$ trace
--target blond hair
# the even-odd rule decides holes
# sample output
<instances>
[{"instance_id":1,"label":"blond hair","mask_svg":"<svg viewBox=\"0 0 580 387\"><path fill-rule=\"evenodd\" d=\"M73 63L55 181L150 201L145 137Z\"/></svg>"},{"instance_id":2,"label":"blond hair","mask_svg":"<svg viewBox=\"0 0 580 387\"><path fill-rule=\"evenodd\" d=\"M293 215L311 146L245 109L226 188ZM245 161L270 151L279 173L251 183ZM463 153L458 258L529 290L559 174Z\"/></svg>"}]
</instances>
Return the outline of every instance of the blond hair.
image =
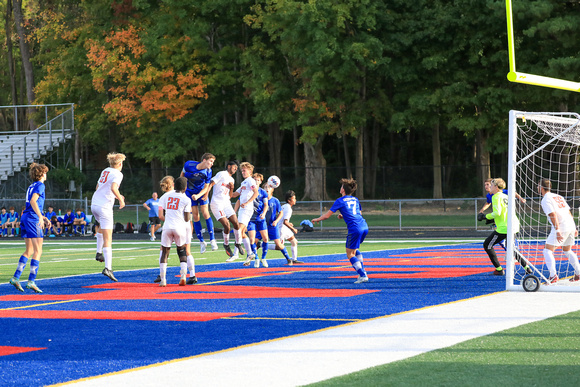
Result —
<instances>
[{"instance_id":1,"label":"blond hair","mask_svg":"<svg viewBox=\"0 0 580 387\"><path fill-rule=\"evenodd\" d=\"M110 166L113 167L117 166L124 161L125 161L126 157L125 154L112 152L107 155L107 162L108 160Z\"/></svg>"},{"instance_id":2,"label":"blond hair","mask_svg":"<svg viewBox=\"0 0 580 387\"><path fill-rule=\"evenodd\" d=\"M263 182L264 180L264 178L262 174L258 173L255 173L251 176L255 179L254 180L258 178Z\"/></svg>"},{"instance_id":3,"label":"blond hair","mask_svg":"<svg viewBox=\"0 0 580 387\"><path fill-rule=\"evenodd\" d=\"M505 181L501 178L494 178L493 180L492 178L491 184L495 186L501 190L505 189L506 185Z\"/></svg>"},{"instance_id":4,"label":"blond hair","mask_svg":"<svg viewBox=\"0 0 580 387\"><path fill-rule=\"evenodd\" d=\"M171 189L174 185L174 178L171 176L165 176L160 182L160 186L163 192L167 192L171 190Z\"/></svg>"},{"instance_id":5,"label":"blond hair","mask_svg":"<svg viewBox=\"0 0 580 387\"><path fill-rule=\"evenodd\" d=\"M254 168L254 166L248 162L242 162L240 165L240 169L248 169L253 172Z\"/></svg>"}]
</instances>

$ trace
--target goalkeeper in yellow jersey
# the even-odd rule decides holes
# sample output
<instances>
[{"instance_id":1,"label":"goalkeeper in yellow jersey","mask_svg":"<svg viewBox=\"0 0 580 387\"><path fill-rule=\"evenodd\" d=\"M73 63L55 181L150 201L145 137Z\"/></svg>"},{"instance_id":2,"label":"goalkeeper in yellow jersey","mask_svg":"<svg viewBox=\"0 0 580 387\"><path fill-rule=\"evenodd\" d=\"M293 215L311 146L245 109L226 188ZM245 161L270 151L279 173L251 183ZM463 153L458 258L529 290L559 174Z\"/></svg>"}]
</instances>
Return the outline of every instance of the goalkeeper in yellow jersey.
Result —
<instances>
[{"instance_id":1,"label":"goalkeeper in yellow jersey","mask_svg":"<svg viewBox=\"0 0 580 387\"><path fill-rule=\"evenodd\" d=\"M503 191L507 185L502 178L496 178L491 181L490 193L492 194L492 200L493 212L488 214L478 213L478 221L486 219L494 219L497 228L492 232L484 242L483 246L491 261L495 268L493 275L505 276L505 272L500 264L493 246L507 238L508 197ZM529 274L532 271L525 260L520 255L516 253L516 258ZM519 230L519 220L515 218L513 231L515 235Z\"/></svg>"}]
</instances>

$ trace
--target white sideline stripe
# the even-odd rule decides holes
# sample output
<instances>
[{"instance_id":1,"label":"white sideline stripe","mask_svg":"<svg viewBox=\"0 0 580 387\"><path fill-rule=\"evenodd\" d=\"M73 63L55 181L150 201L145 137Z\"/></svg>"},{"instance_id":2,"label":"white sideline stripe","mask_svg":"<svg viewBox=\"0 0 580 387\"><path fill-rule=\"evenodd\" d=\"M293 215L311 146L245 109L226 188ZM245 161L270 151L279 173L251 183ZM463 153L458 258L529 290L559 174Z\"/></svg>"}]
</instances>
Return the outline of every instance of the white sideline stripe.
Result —
<instances>
[{"instance_id":1,"label":"white sideline stripe","mask_svg":"<svg viewBox=\"0 0 580 387\"><path fill-rule=\"evenodd\" d=\"M574 311L580 310L580 298L577 293L515 292L502 292L494 294L350 324L286 338L195 357L158 364L131 371L125 371L68 383L83 386L105 386L109 387L133 385L158 387L167 383L169 375L194 375L195 384L217 386L293 386L313 383L367 368L411 357L425 352L450 346L474 338Z\"/></svg>"}]
</instances>

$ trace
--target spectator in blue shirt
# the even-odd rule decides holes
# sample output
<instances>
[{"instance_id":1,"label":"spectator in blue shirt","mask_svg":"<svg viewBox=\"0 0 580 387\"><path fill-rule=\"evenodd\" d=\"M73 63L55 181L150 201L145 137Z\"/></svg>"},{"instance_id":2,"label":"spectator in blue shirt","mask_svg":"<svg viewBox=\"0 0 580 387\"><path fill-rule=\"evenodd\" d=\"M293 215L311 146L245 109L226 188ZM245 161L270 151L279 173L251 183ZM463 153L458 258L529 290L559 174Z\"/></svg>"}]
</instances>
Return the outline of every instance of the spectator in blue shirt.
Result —
<instances>
[{"instance_id":1,"label":"spectator in blue shirt","mask_svg":"<svg viewBox=\"0 0 580 387\"><path fill-rule=\"evenodd\" d=\"M157 192L153 192L151 198L146 201L143 205L148 211L149 213L148 215L150 223L150 240L154 242L156 238L155 233L161 226L161 222L159 218L158 209L159 201Z\"/></svg>"},{"instance_id":2,"label":"spectator in blue shirt","mask_svg":"<svg viewBox=\"0 0 580 387\"><path fill-rule=\"evenodd\" d=\"M73 223L74 233L77 234L84 235L85 229L86 224L87 224L86 220L86 216L84 212L83 212L79 207L74 215Z\"/></svg>"},{"instance_id":3,"label":"spectator in blue shirt","mask_svg":"<svg viewBox=\"0 0 580 387\"><path fill-rule=\"evenodd\" d=\"M63 218L63 225L64 231L63 229L63 234L69 234L71 237L73 232L74 216L71 209L67 209L65 214Z\"/></svg>"}]
</instances>

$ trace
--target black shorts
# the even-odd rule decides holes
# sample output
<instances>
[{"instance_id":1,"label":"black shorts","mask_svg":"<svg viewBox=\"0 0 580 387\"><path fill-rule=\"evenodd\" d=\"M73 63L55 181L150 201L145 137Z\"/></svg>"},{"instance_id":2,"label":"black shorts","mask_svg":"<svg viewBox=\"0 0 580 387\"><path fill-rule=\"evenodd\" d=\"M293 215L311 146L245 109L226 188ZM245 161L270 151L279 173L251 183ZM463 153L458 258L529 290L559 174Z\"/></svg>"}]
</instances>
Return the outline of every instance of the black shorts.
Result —
<instances>
[{"instance_id":1,"label":"black shorts","mask_svg":"<svg viewBox=\"0 0 580 387\"><path fill-rule=\"evenodd\" d=\"M155 225L157 225L161 223L159 217L149 217L150 224Z\"/></svg>"}]
</instances>

